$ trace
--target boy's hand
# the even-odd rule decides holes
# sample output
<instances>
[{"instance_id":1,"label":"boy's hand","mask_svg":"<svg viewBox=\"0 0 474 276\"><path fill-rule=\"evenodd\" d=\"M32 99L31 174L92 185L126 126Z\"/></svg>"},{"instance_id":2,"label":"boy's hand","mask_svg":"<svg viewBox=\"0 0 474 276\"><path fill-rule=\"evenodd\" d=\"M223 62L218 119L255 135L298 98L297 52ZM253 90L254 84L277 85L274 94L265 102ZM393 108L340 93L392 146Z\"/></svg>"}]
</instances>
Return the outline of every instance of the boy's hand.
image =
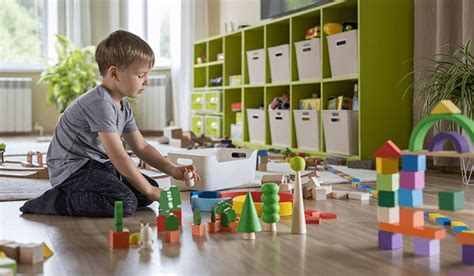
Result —
<instances>
[{"instance_id":1,"label":"boy's hand","mask_svg":"<svg viewBox=\"0 0 474 276\"><path fill-rule=\"evenodd\" d=\"M195 165L190 165L186 166L179 166L181 167L176 166L173 168L170 176L177 180L185 180L184 175L187 171L192 172L193 176L192 178L193 178L197 181L201 181L201 178L198 173L197 175L196 168L193 166Z\"/></svg>"}]
</instances>

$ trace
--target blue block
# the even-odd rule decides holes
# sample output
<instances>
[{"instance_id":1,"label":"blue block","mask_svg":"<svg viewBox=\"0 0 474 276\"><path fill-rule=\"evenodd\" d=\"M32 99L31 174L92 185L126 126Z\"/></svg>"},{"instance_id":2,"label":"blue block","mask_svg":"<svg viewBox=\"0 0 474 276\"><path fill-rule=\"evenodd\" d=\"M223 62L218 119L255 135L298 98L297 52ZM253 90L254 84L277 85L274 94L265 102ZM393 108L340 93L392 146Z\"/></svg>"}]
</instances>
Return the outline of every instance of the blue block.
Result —
<instances>
[{"instance_id":1,"label":"blue block","mask_svg":"<svg viewBox=\"0 0 474 276\"><path fill-rule=\"evenodd\" d=\"M402 171L409 172L427 171L426 170L426 156L424 155L402 155Z\"/></svg>"},{"instance_id":2,"label":"blue block","mask_svg":"<svg viewBox=\"0 0 474 276\"><path fill-rule=\"evenodd\" d=\"M429 220L429 215L433 212L425 211L424 212L424 216L425 220Z\"/></svg>"},{"instance_id":3,"label":"blue block","mask_svg":"<svg viewBox=\"0 0 474 276\"><path fill-rule=\"evenodd\" d=\"M423 189L416 189L412 190L406 189L399 189L398 192L399 204L400 206L411 207L418 207L423 205Z\"/></svg>"},{"instance_id":4,"label":"blue block","mask_svg":"<svg viewBox=\"0 0 474 276\"><path fill-rule=\"evenodd\" d=\"M451 224L451 220L449 218L445 217L438 217L440 218L436 218L436 223L442 225L449 225Z\"/></svg>"},{"instance_id":5,"label":"blue block","mask_svg":"<svg viewBox=\"0 0 474 276\"><path fill-rule=\"evenodd\" d=\"M455 226L454 228L453 226L453 231L457 234L463 232L461 231L470 230L470 228L466 226Z\"/></svg>"}]
</instances>

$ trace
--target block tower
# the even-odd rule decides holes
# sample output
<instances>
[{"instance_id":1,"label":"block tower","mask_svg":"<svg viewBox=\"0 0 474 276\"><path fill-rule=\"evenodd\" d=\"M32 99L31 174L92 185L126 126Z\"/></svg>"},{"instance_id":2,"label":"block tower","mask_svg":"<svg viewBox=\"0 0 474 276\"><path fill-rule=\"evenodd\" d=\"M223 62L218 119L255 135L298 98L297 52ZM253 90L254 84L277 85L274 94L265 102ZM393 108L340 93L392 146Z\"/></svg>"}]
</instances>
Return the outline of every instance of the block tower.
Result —
<instances>
[{"instance_id":1,"label":"block tower","mask_svg":"<svg viewBox=\"0 0 474 276\"><path fill-rule=\"evenodd\" d=\"M413 207L419 207L423 205L423 190L425 186L426 157L425 155L415 155L404 154L402 157L402 170L400 173L400 179L399 202L400 206Z\"/></svg>"}]
</instances>

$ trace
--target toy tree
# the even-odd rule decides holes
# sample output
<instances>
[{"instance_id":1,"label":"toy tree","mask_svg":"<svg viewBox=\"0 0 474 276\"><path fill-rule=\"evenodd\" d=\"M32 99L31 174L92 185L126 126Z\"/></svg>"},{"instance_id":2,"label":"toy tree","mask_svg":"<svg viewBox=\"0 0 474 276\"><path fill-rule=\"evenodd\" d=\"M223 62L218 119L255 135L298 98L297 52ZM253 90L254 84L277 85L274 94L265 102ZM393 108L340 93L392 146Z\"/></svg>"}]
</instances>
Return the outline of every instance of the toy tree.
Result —
<instances>
[{"instance_id":1,"label":"toy tree","mask_svg":"<svg viewBox=\"0 0 474 276\"><path fill-rule=\"evenodd\" d=\"M201 225L201 213L200 209L194 209L193 212L193 221L195 225Z\"/></svg>"},{"instance_id":2,"label":"toy tree","mask_svg":"<svg viewBox=\"0 0 474 276\"><path fill-rule=\"evenodd\" d=\"M255 239L255 232L260 232L262 229L258 217L252 197L249 191L248 192L242 209L242 213L238 225L237 230L243 234L243 239Z\"/></svg>"},{"instance_id":3,"label":"toy tree","mask_svg":"<svg viewBox=\"0 0 474 276\"><path fill-rule=\"evenodd\" d=\"M261 199L263 203L262 210L262 219L264 223L263 227L265 231L276 232L276 223L280 220L279 211L280 208L278 203L280 198L278 194L279 190L279 186L275 183L270 182L265 184L261 188L262 194Z\"/></svg>"},{"instance_id":4,"label":"toy tree","mask_svg":"<svg viewBox=\"0 0 474 276\"><path fill-rule=\"evenodd\" d=\"M167 231L175 231L179 229L179 224L180 226L179 219L176 215L172 214L174 213L169 213L165 221L165 226Z\"/></svg>"},{"instance_id":5,"label":"toy tree","mask_svg":"<svg viewBox=\"0 0 474 276\"><path fill-rule=\"evenodd\" d=\"M225 227L229 227L231 223L235 221L236 219L236 213L232 206L228 202L224 201L220 201L222 202L219 202L215 209L216 213L220 215L221 225L221 226Z\"/></svg>"},{"instance_id":6,"label":"toy tree","mask_svg":"<svg viewBox=\"0 0 474 276\"><path fill-rule=\"evenodd\" d=\"M211 209L211 222L214 222L212 223L216 222L216 211L214 207Z\"/></svg>"},{"instance_id":7,"label":"toy tree","mask_svg":"<svg viewBox=\"0 0 474 276\"><path fill-rule=\"evenodd\" d=\"M118 232L122 232L123 218L123 202L121 201L116 201L115 204L114 216L115 224L115 231Z\"/></svg>"},{"instance_id":8,"label":"toy tree","mask_svg":"<svg viewBox=\"0 0 474 276\"><path fill-rule=\"evenodd\" d=\"M115 224L114 229L109 231L109 245L110 249L124 249L129 247L129 231L123 231L123 201L116 201L114 204L114 220Z\"/></svg>"},{"instance_id":9,"label":"toy tree","mask_svg":"<svg viewBox=\"0 0 474 276\"><path fill-rule=\"evenodd\" d=\"M296 172L294 193L293 202L292 230L292 234L306 234L306 225L304 213L304 208L302 194L301 172L305 167L305 160L300 157L295 157L291 159L290 164L291 168Z\"/></svg>"},{"instance_id":10,"label":"toy tree","mask_svg":"<svg viewBox=\"0 0 474 276\"><path fill-rule=\"evenodd\" d=\"M194 209L193 212L192 236L201 236L205 234L205 224L201 224L201 213L200 209Z\"/></svg>"},{"instance_id":11,"label":"toy tree","mask_svg":"<svg viewBox=\"0 0 474 276\"><path fill-rule=\"evenodd\" d=\"M168 213L170 211L181 211L181 198L179 188L175 186L173 186L169 188L171 189L166 190L162 190L160 193L160 208L159 212L161 214L159 215Z\"/></svg>"}]
</instances>

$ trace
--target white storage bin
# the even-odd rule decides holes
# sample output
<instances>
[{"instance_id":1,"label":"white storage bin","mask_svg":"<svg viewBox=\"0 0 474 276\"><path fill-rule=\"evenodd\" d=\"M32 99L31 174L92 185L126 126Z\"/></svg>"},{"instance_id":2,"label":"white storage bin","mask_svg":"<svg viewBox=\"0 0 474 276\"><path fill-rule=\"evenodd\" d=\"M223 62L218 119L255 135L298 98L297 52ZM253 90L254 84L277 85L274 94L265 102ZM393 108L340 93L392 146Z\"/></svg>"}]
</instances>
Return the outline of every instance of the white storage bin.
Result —
<instances>
[{"instance_id":1,"label":"white storage bin","mask_svg":"<svg viewBox=\"0 0 474 276\"><path fill-rule=\"evenodd\" d=\"M320 41L319 37L314 39L297 42L295 42L295 48L297 63L298 74L299 80L317 79L321 78L321 62L320 58L321 56L320 45Z\"/></svg>"},{"instance_id":2,"label":"white storage bin","mask_svg":"<svg viewBox=\"0 0 474 276\"><path fill-rule=\"evenodd\" d=\"M219 190L237 187L243 185L255 183L255 168L257 151L255 150L240 148L209 148L168 153L168 159L173 163L177 165L184 165L193 164L196 168L197 173L201 176L202 181L195 181L195 185L189 188L185 186L185 183L171 178L171 184L176 185L184 189L203 190Z\"/></svg>"},{"instance_id":3,"label":"white storage bin","mask_svg":"<svg viewBox=\"0 0 474 276\"><path fill-rule=\"evenodd\" d=\"M330 61L330 65L332 77L345 75L356 74L358 73L358 47L357 43L358 39L358 30L353 30L351 31L338 33L327 37Z\"/></svg>"},{"instance_id":4,"label":"white storage bin","mask_svg":"<svg viewBox=\"0 0 474 276\"><path fill-rule=\"evenodd\" d=\"M291 147L290 113L290 110L269 110L269 116L271 136L271 144L275 146Z\"/></svg>"},{"instance_id":5,"label":"white storage bin","mask_svg":"<svg viewBox=\"0 0 474 276\"><path fill-rule=\"evenodd\" d=\"M263 49L257 49L259 50L248 51L247 54L247 61L249 77L249 83L252 84L264 84L265 82L265 50Z\"/></svg>"},{"instance_id":6,"label":"white storage bin","mask_svg":"<svg viewBox=\"0 0 474 276\"><path fill-rule=\"evenodd\" d=\"M247 115L248 128L250 141L252 143L262 144L265 144L265 110L261 109L252 109L248 108L246 109Z\"/></svg>"},{"instance_id":7,"label":"white storage bin","mask_svg":"<svg viewBox=\"0 0 474 276\"><path fill-rule=\"evenodd\" d=\"M346 155L358 155L358 112L351 110L322 110L323 121L323 125L326 148L327 153L334 153Z\"/></svg>"},{"instance_id":8,"label":"white storage bin","mask_svg":"<svg viewBox=\"0 0 474 276\"><path fill-rule=\"evenodd\" d=\"M271 77L271 83L286 82L290 82L289 54L289 44L282 45L268 48L270 65Z\"/></svg>"},{"instance_id":9,"label":"white storage bin","mask_svg":"<svg viewBox=\"0 0 474 276\"><path fill-rule=\"evenodd\" d=\"M319 111L313 110L294 110L294 117L296 133L297 143L297 148L301 149L310 150L320 150L320 131Z\"/></svg>"}]
</instances>

